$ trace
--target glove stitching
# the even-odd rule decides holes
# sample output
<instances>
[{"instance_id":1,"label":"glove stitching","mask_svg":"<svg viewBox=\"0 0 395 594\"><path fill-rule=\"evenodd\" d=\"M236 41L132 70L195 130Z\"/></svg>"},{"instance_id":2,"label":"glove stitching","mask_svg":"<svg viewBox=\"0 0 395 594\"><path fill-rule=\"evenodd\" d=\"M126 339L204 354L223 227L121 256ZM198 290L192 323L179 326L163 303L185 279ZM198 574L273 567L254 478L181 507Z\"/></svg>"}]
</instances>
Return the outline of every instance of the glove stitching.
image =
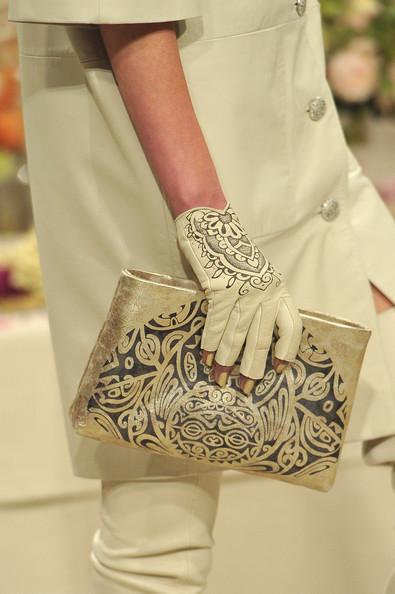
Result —
<instances>
[{"instance_id":1,"label":"glove stitching","mask_svg":"<svg viewBox=\"0 0 395 594\"><path fill-rule=\"evenodd\" d=\"M250 325L247 332L247 337L254 320L255 315L259 308L259 319L256 326L254 342L256 346L259 339L259 329L261 324L263 312L262 309L261 304L259 304L253 315ZM250 359L247 369L245 370L243 365L243 373L246 377L250 377L249 375L254 361L256 357L256 353L259 349L255 346L254 353ZM242 361L240 367L240 369L242 365ZM247 344L247 338L246 339Z\"/></svg>"},{"instance_id":2,"label":"glove stitching","mask_svg":"<svg viewBox=\"0 0 395 594\"><path fill-rule=\"evenodd\" d=\"M293 334L295 330L294 320L287 302L285 298L282 296L279 300L279 305L282 301L285 306L288 314L291 321L292 331L291 329L291 334ZM288 360L289 354L289 345L288 343L288 348L284 356L282 357L278 357L277 353L275 351L275 356L284 360ZM279 337L282 338L283 334L282 336L280 328L278 325L279 331ZM278 310L279 312L279 307Z\"/></svg>"}]
</instances>

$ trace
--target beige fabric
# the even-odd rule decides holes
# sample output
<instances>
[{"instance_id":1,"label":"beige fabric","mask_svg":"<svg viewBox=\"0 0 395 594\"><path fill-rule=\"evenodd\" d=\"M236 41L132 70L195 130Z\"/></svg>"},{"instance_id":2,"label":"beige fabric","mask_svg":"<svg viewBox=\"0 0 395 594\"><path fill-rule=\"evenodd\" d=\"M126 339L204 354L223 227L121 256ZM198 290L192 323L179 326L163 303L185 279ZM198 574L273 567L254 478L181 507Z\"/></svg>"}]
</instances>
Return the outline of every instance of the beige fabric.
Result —
<instances>
[{"instance_id":1,"label":"beige fabric","mask_svg":"<svg viewBox=\"0 0 395 594\"><path fill-rule=\"evenodd\" d=\"M215 520L222 472L153 481L148 480L121 482L103 482L100 516L100 525L94 536L91 557L94 570L94 594L199 594L203 592L212 563L213 529Z\"/></svg>"},{"instance_id":2,"label":"beige fabric","mask_svg":"<svg viewBox=\"0 0 395 594\"><path fill-rule=\"evenodd\" d=\"M395 433L395 406L389 369L384 360L369 278L373 278L381 290L395 302L395 267L388 262L395 249L395 224L371 183L350 157L325 73L319 1L307 0L305 14L298 16L293 0L202 2L202 16L184 20L177 31L180 54L195 110L228 200L242 217L247 233L278 270L282 272L295 305L352 319L373 329L364 362L347 440L369 439ZM110 303L122 267L135 267L162 273L195 278L178 246L174 221L148 164L117 87L97 26L70 26L17 22L20 57L20 69L29 176L55 357L74 471L78 475L119 481L149 475L166 476L203 471L197 464L163 458L75 436L66 414ZM310 118L306 105L317 95L325 99L326 113L317 122ZM329 197L338 201L340 214L328 222L321 214L321 207Z\"/></svg>"},{"instance_id":3,"label":"beige fabric","mask_svg":"<svg viewBox=\"0 0 395 594\"><path fill-rule=\"evenodd\" d=\"M214 528L213 560L206 594L244 594L248 582L248 593L317 594L323 584L327 585L324 594L384 594L384 581L394 567L394 495L389 482L389 468L385 466L369 467L360 458L360 443L348 443L345 447L334 490L324 494L282 483L232 472L224 473L217 516ZM1 528L0 551L2 562L0 581L1 592L7 594L92 594L89 555L93 533L98 524L98 502L83 495L72 498L66 493L58 498L20 502L0 507L0 522ZM58 436L56 448L67 447L62 435ZM185 523L180 521L180 529L185 532ZM181 562L180 570L185 572L185 562ZM152 486L146 480L147 492ZM42 461L37 457L36 469ZM85 481L87 489L93 481Z\"/></svg>"},{"instance_id":4,"label":"beige fabric","mask_svg":"<svg viewBox=\"0 0 395 594\"><path fill-rule=\"evenodd\" d=\"M199 0L85 0L81 2L77 0L10 0L8 11L8 19L11 21L51 23L123 23L168 21L194 17L200 14Z\"/></svg>"},{"instance_id":5,"label":"beige fabric","mask_svg":"<svg viewBox=\"0 0 395 594\"><path fill-rule=\"evenodd\" d=\"M206 594L319 594L394 594L394 590L386 592L385 585L395 566L394 543L394 523L395 493L391 490L389 467L369 467L362 461L359 443L346 443L334 488L326 494L255 477L246 479L239 473L225 473L221 493L214 533L215 542L214 561Z\"/></svg>"},{"instance_id":6,"label":"beige fabric","mask_svg":"<svg viewBox=\"0 0 395 594\"><path fill-rule=\"evenodd\" d=\"M392 384L394 392L393 396L395 401L395 367L394 363L395 359L395 306L378 314L378 321L385 362L386 362L392 378ZM395 435L391 435L368 440L363 442L362 447L362 451L363 457L366 463L371 465L384 464L389 464L393 465L392 472L395 478Z\"/></svg>"}]
</instances>

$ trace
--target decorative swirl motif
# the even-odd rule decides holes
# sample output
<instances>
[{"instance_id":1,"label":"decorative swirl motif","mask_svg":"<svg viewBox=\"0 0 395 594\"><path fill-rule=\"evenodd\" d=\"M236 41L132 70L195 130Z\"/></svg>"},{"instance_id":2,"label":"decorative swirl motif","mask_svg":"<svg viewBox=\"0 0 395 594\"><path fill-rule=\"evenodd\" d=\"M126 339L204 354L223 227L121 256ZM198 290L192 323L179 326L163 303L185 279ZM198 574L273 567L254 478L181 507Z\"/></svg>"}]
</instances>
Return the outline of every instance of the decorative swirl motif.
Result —
<instances>
[{"instance_id":1,"label":"decorative swirl motif","mask_svg":"<svg viewBox=\"0 0 395 594\"><path fill-rule=\"evenodd\" d=\"M188 238L196 243L202 256L206 261L202 266L207 270L212 269L209 276L213 279L221 277L227 279L226 288L230 287L238 280L241 284L238 294L242 295L249 292L249 286L256 289L265 290L273 283L278 287L282 279L282 274L274 269L272 265L264 256L252 240L248 237L232 207L228 204L223 213L215 209L201 207L197 210L191 210L186 217L188 223L185 230Z\"/></svg>"},{"instance_id":2,"label":"decorative swirl motif","mask_svg":"<svg viewBox=\"0 0 395 594\"><path fill-rule=\"evenodd\" d=\"M207 310L207 301L203 299L182 306L174 313L154 318L127 333L104 363L95 390L88 403L88 410L97 424L113 438L160 453L205 461L223 467L273 473L286 477L311 476L335 465L339 456L342 437L348 415L347 397L343 381L326 352L315 346L313 338L305 328L298 356L286 374L277 375L271 365L271 352L269 352L266 374L248 397L237 389L238 359L227 387L221 388L214 382L211 369L204 365L200 356L199 344ZM237 224L230 221L225 233L230 239L239 238ZM220 222L208 217L208 229L215 230Z\"/></svg>"}]
</instances>

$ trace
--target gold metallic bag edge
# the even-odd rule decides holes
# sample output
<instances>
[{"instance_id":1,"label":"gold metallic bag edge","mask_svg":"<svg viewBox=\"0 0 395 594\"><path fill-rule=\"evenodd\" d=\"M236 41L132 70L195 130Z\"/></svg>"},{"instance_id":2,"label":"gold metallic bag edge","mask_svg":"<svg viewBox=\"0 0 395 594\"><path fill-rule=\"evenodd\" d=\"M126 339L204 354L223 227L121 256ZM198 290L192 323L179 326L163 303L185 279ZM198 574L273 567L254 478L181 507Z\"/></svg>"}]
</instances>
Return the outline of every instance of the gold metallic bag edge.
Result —
<instances>
[{"instance_id":1,"label":"gold metallic bag edge","mask_svg":"<svg viewBox=\"0 0 395 594\"><path fill-rule=\"evenodd\" d=\"M360 371L371 331L355 322L321 313L299 309L303 324L303 335L296 361L280 374L275 373L271 360L273 343L269 353L264 377L247 397L237 388L239 355L226 387L221 388L213 381L212 370L201 361L199 342L204 325L207 303L203 292L194 281L135 269L122 269L111 304L80 380L76 396L70 408L70 416L74 430L80 435L126 447L142 448L151 453L196 460L222 470L230 469L277 479L321 491L329 491L335 480L340 455L350 418Z\"/></svg>"}]
</instances>

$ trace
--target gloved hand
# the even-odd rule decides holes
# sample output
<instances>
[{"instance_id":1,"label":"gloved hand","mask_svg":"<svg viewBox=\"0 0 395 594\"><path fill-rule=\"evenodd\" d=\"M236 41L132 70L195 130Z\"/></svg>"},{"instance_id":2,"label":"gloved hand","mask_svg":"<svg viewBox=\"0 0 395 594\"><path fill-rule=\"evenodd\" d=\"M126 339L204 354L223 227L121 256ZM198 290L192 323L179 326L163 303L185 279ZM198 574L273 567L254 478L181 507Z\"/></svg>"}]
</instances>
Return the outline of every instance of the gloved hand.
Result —
<instances>
[{"instance_id":1,"label":"gloved hand","mask_svg":"<svg viewBox=\"0 0 395 594\"><path fill-rule=\"evenodd\" d=\"M299 347L302 331L302 322L281 275L265 257L243 228L229 201L224 209L204 206L192 208L179 214L175 220L177 236L181 248L197 277L208 301L208 311L200 345L206 355L206 364L211 365L215 356L215 363L221 368L231 369L237 358L245 341L244 353L240 365L240 374L253 380L261 379L264 375L267 356L271 343L275 322L278 326L279 336L274 348L275 357L285 362L294 361ZM245 393L250 393L255 381L247 381L242 388ZM216 380L221 386L225 385L228 374L221 373ZM209 350L212 356L207 356Z\"/></svg>"}]
</instances>

